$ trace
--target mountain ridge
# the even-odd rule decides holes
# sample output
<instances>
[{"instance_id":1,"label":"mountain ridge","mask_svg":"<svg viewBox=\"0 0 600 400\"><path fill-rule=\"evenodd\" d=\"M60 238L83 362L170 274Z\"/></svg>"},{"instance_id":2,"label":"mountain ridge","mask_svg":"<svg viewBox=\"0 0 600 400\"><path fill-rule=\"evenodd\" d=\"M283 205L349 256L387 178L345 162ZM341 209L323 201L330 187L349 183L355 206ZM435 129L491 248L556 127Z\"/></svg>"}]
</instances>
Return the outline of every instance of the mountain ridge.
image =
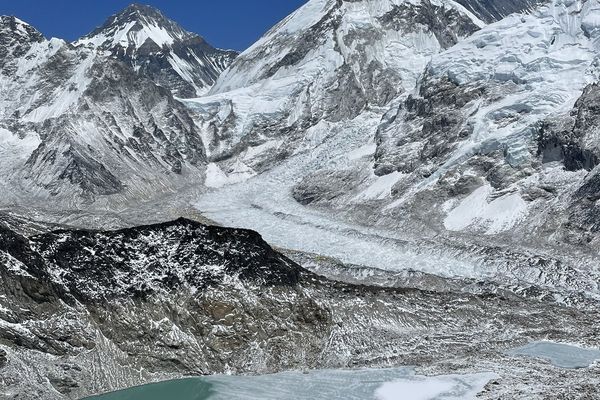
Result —
<instances>
[{"instance_id":1,"label":"mountain ridge","mask_svg":"<svg viewBox=\"0 0 600 400\"><path fill-rule=\"evenodd\" d=\"M0 101L0 151L7 162L0 168L3 178L0 184L11 188L3 192L10 204L25 196L33 201L50 197L82 204L92 202L100 196L118 196L131 191L144 193L151 184L146 181L156 181L156 172L163 176L161 185L168 191L187 179L180 175L197 175L196 180L202 181L202 171L196 168L202 161L204 149L199 133L187 110L175 99L167 81L162 85L155 82L153 73L169 69L168 75L175 73L170 65L154 64L154 72L137 71L132 65L92 46L73 45L56 38L48 40L30 25L22 23L22 30L10 29L17 23L10 16L2 19L4 29L19 35L17 41L11 40L13 34L3 36L4 41L0 43L0 52L4 54L2 73L4 89ZM194 35L172 25L192 41L178 43L177 51L187 51L187 44L213 49ZM207 76L216 74L213 65ZM196 69L201 76L204 66Z\"/></svg>"}]
</instances>

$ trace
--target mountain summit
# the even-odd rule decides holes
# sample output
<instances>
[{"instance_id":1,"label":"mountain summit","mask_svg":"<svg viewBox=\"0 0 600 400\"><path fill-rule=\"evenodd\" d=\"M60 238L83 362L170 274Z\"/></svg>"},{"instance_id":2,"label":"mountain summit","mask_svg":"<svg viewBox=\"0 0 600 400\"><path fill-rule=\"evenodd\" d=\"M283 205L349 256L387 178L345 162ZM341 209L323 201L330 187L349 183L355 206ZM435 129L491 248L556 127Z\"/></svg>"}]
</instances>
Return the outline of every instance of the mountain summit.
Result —
<instances>
[{"instance_id":1,"label":"mountain summit","mask_svg":"<svg viewBox=\"0 0 600 400\"><path fill-rule=\"evenodd\" d=\"M136 72L149 78L159 85L172 91L174 95L184 98L194 97L204 94L214 83L221 72L226 69L238 54L234 51L216 49L205 41L201 36L187 31L174 21L168 18L157 9L147 5L133 4L112 16L102 25L75 43L77 45L89 46L108 52L120 60L132 66Z\"/></svg>"},{"instance_id":2,"label":"mountain summit","mask_svg":"<svg viewBox=\"0 0 600 400\"><path fill-rule=\"evenodd\" d=\"M0 73L6 74L9 72L3 69L8 60L14 57L21 57L26 53L33 43L44 41L44 36L34 28L28 24L13 16L0 16Z\"/></svg>"}]
</instances>

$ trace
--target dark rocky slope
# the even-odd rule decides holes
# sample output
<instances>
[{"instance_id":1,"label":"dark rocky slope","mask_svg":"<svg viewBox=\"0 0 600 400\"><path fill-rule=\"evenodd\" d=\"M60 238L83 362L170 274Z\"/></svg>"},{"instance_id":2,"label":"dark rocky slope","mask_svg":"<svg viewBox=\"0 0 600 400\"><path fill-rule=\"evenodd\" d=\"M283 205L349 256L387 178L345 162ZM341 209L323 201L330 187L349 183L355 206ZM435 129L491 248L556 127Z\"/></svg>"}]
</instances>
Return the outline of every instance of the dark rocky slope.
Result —
<instances>
[{"instance_id":1,"label":"dark rocky slope","mask_svg":"<svg viewBox=\"0 0 600 400\"><path fill-rule=\"evenodd\" d=\"M549 2L549 0L457 0L457 2L486 22L491 23L499 20L513 13L521 13L533 10L538 6Z\"/></svg>"},{"instance_id":2,"label":"dark rocky slope","mask_svg":"<svg viewBox=\"0 0 600 400\"><path fill-rule=\"evenodd\" d=\"M502 378L485 392L488 399L516 390L525 370L537 379L535 389L548 394L559 372L574 386L598 381L592 370L579 374L563 373L544 364L532 367L530 361L504 356L499 352L529 337L588 341L597 336L598 314L586 300L574 308L555 304L550 294L530 289L523 298L481 282L430 284L438 290L419 290L397 281L396 288L382 288L339 283L312 274L268 246L255 231L207 226L183 219L168 223L107 232L62 230L26 238L1 227L0 236L0 398L47 399L77 398L88 394L170 377L227 372L265 373L288 369L404 365L416 365L431 373L488 369L496 370ZM423 277L420 286L427 286L429 277ZM454 360L462 358L459 368Z\"/></svg>"}]
</instances>

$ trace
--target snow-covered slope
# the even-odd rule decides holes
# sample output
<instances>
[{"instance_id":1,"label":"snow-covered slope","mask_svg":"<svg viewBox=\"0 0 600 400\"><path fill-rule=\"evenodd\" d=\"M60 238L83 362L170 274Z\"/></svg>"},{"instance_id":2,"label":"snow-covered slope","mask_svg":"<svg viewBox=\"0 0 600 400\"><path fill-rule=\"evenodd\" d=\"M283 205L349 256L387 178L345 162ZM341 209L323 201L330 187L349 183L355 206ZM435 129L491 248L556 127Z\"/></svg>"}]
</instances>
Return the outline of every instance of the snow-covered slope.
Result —
<instances>
[{"instance_id":1,"label":"snow-covered slope","mask_svg":"<svg viewBox=\"0 0 600 400\"><path fill-rule=\"evenodd\" d=\"M221 50L213 47L197 34L186 31L175 22L164 16L159 10L145 5L133 4L110 18L104 24L74 43L73 45L94 48L108 53L132 66L137 73L149 78L159 85L169 89L178 97L195 97L207 92L214 83L221 72L229 66L238 53L234 51Z\"/></svg>"},{"instance_id":2,"label":"snow-covered slope","mask_svg":"<svg viewBox=\"0 0 600 400\"><path fill-rule=\"evenodd\" d=\"M484 25L481 20L453 1L416 2L383 0L352 1L312 0L276 26L235 60L233 64L222 74L208 96L188 102L189 106L199 112L205 132L209 158L215 161L226 160L218 166L225 175L237 174L244 169L247 177L271 167L279 160L322 141L327 134L324 129L310 129L324 123L344 124L368 109L381 109L413 87L432 55L452 46ZM311 138L308 131L314 131L317 137Z\"/></svg>"}]
</instances>

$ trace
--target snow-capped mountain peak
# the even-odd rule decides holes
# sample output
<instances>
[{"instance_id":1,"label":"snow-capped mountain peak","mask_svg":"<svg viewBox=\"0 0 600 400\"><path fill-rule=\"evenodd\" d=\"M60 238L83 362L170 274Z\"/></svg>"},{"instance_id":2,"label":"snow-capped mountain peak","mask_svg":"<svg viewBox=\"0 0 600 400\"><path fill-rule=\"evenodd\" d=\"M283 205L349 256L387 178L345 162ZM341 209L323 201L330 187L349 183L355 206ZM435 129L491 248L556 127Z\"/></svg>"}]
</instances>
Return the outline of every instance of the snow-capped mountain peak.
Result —
<instances>
[{"instance_id":1,"label":"snow-capped mountain peak","mask_svg":"<svg viewBox=\"0 0 600 400\"><path fill-rule=\"evenodd\" d=\"M172 45L178 40L182 40L195 35L182 29L179 25L165 17L160 11L150 6L138 4L132 4L119 13L112 16L105 23L83 38L78 42L84 44L92 44L103 49L110 50L120 46L126 53L139 50L143 46L155 45L161 48Z\"/></svg>"},{"instance_id":2,"label":"snow-capped mountain peak","mask_svg":"<svg viewBox=\"0 0 600 400\"><path fill-rule=\"evenodd\" d=\"M133 69L127 59L93 45L70 45L59 39L47 40L32 27L12 17L3 17L0 21L0 134L0 198L17 198L21 189L28 192L31 183L41 197L67 195L72 188L90 199L97 195L112 194L142 186L138 184L160 172L167 186L203 162L203 147L189 114L165 87L167 83L174 83L168 88L184 88L183 84L175 78L166 81L171 71L166 63L149 64L150 70ZM174 49L159 54L174 58L177 54ZM156 78L155 83L166 83L158 86L150 80L162 74L166 77L163 82ZM130 186L119 178L125 175L134 179ZM13 187L12 182L25 177L20 188ZM133 178L135 169L150 176ZM128 14L137 24L141 14ZM147 19L141 27L158 26ZM114 28L118 27L117 18L112 18ZM180 41L182 51L190 48ZM69 190L60 189L67 184ZM133 52L134 57L143 53Z\"/></svg>"},{"instance_id":3,"label":"snow-capped mountain peak","mask_svg":"<svg viewBox=\"0 0 600 400\"><path fill-rule=\"evenodd\" d=\"M235 51L219 50L207 43L201 36L185 30L174 21L168 18L159 10L147 5L132 4L120 12L110 17L104 24L74 43L77 46L86 46L107 52L130 65L140 74L150 78L159 85L171 90L178 97L194 97L205 93L214 83L221 72L226 69L237 55Z\"/></svg>"},{"instance_id":4,"label":"snow-capped mountain peak","mask_svg":"<svg viewBox=\"0 0 600 400\"><path fill-rule=\"evenodd\" d=\"M25 22L14 16L10 16L2 15L0 18L0 31L2 35L0 39L5 40L9 37L19 37L23 39L28 40L40 41L44 39L43 35L36 29L30 25Z\"/></svg>"},{"instance_id":5,"label":"snow-capped mountain peak","mask_svg":"<svg viewBox=\"0 0 600 400\"><path fill-rule=\"evenodd\" d=\"M44 41L44 36L37 30L30 25L13 16L0 16L0 67L3 67L12 57L19 57L23 55L28 51L32 44Z\"/></svg>"}]
</instances>

